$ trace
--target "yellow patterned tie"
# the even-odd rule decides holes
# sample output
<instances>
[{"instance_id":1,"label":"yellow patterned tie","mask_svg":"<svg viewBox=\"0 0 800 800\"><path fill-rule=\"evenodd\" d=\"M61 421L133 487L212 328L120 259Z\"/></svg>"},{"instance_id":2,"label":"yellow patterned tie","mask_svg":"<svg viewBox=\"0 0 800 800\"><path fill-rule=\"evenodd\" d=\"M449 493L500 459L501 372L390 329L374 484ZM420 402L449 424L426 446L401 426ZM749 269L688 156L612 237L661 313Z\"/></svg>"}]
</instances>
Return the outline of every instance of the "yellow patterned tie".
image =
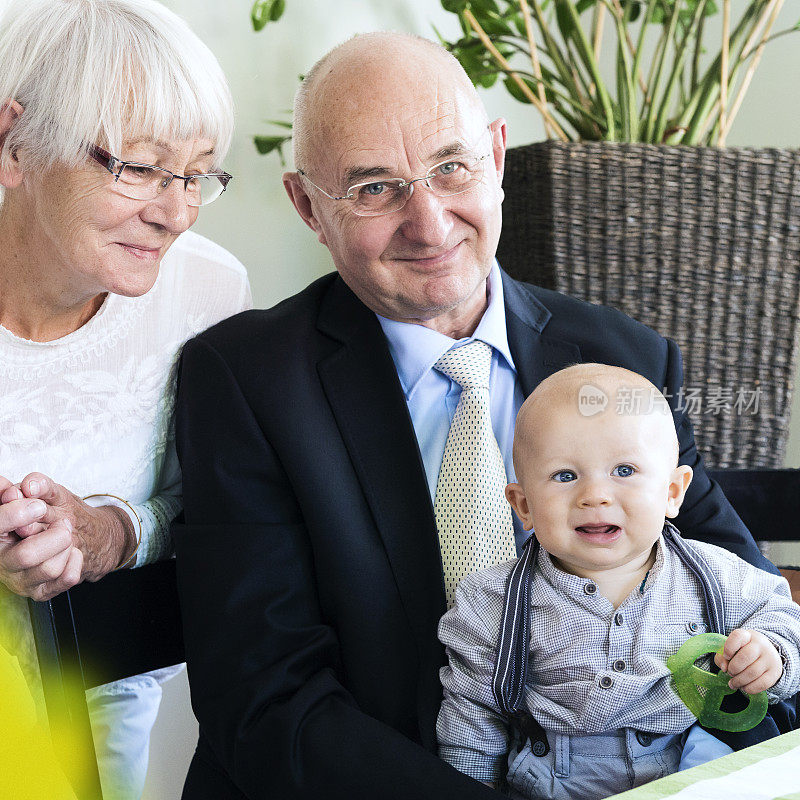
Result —
<instances>
[{"instance_id":1,"label":"yellow patterned tie","mask_svg":"<svg viewBox=\"0 0 800 800\"><path fill-rule=\"evenodd\" d=\"M453 605L456 586L463 577L478 570L516 557L511 509L503 493L507 481L503 460L491 425L489 384L492 350L486 343L476 340L448 351L433 366L462 387L462 393L451 424L438 477L434 507L442 559L448 609Z\"/></svg>"}]
</instances>

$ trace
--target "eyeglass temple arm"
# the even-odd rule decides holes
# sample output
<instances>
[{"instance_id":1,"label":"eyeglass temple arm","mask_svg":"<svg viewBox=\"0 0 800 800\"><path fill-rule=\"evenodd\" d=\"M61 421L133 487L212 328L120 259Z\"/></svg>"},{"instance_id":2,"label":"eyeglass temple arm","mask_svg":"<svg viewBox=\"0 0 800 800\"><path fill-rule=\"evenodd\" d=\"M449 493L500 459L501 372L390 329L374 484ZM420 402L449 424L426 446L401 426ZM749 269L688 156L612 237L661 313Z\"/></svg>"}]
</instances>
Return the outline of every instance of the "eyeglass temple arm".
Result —
<instances>
[{"instance_id":1,"label":"eyeglass temple arm","mask_svg":"<svg viewBox=\"0 0 800 800\"><path fill-rule=\"evenodd\" d=\"M104 167L110 173L114 176L115 180L119 179L122 169L114 171L119 164L122 168L126 163L121 161L103 149L95 145L87 145L86 148L88 155Z\"/></svg>"},{"instance_id":2,"label":"eyeglass temple arm","mask_svg":"<svg viewBox=\"0 0 800 800\"><path fill-rule=\"evenodd\" d=\"M304 170L298 168L297 173L306 178L311 185L315 187L318 191L322 192L328 198L333 200L337 200L352 199L352 195L349 193L343 196L334 196L330 194L313 182Z\"/></svg>"}]
</instances>

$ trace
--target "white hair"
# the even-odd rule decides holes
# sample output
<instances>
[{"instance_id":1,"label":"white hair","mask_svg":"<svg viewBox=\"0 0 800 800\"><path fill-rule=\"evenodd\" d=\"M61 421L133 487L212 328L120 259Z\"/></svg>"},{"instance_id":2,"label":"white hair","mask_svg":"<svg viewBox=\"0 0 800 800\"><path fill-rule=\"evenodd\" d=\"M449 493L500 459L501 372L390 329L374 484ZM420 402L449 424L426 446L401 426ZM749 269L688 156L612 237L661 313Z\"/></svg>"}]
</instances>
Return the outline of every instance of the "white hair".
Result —
<instances>
[{"instance_id":1,"label":"white hair","mask_svg":"<svg viewBox=\"0 0 800 800\"><path fill-rule=\"evenodd\" d=\"M0 163L6 165L13 152L22 151L38 166L45 167L58 163L77 166L87 143L96 144L119 156L124 141L142 137L157 140L207 138L214 143L214 167L219 167L230 145L233 131L233 104L230 91L217 60L183 20L155 0L13 0L0 19L0 108L9 100L15 100L25 109L7 135L0 154Z\"/></svg>"}]
</instances>

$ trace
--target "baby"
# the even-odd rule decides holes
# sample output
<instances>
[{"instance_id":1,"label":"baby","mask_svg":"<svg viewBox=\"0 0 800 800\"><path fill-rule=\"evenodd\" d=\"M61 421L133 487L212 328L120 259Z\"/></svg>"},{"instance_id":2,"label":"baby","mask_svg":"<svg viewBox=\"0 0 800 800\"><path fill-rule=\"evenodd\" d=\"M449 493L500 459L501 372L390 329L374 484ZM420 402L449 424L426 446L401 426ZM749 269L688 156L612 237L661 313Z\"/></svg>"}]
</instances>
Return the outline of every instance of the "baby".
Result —
<instances>
[{"instance_id":1,"label":"baby","mask_svg":"<svg viewBox=\"0 0 800 800\"><path fill-rule=\"evenodd\" d=\"M729 635L722 654L715 655L716 664L731 676L729 686L751 694L767 690L771 702L793 695L800 687L800 607L792 601L786 580L753 567L724 549L706 543L683 541L665 517L676 517L692 477L691 467L678 465L678 442L667 402L645 378L621 368L585 363L562 370L541 383L523 405L517 418L513 454L517 483L508 484L506 496L527 529L534 531L539 544L530 576L529 666L522 707L539 723L543 741L532 742L501 710L492 687L507 585L516 560L467 576L458 587L454 607L442 618L438 633L447 650L450 664L441 670L444 698L437 725L440 756L466 774L493 785L507 781L511 797L600 799L732 750L699 727L673 689L665 662L691 636L708 630L703 583L686 563L694 558L712 566L722 592L721 631Z\"/></svg>"}]
</instances>

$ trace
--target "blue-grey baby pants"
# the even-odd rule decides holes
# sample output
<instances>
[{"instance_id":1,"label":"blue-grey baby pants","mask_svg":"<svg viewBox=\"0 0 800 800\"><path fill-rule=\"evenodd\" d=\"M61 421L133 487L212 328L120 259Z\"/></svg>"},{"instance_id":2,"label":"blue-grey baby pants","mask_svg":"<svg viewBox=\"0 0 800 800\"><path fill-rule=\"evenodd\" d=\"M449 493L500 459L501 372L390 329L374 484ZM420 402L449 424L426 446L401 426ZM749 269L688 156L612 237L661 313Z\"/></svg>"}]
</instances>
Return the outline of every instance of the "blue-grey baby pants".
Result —
<instances>
[{"instance_id":1,"label":"blue-grey baby pants","mask_svg":"<svg viewBox=\"0 0 800 800\"><path fill-rule=\"evenodd\" d=\"M575 736L546 732L550 750L545 756L535 756L527 743L520 751L513 750L509 757L509 771L507 777L510 797L520 800L599 800L678 771L682 748L682 734L651 734L628 729L618 734Z\"/></svg>"}]
</instances>

